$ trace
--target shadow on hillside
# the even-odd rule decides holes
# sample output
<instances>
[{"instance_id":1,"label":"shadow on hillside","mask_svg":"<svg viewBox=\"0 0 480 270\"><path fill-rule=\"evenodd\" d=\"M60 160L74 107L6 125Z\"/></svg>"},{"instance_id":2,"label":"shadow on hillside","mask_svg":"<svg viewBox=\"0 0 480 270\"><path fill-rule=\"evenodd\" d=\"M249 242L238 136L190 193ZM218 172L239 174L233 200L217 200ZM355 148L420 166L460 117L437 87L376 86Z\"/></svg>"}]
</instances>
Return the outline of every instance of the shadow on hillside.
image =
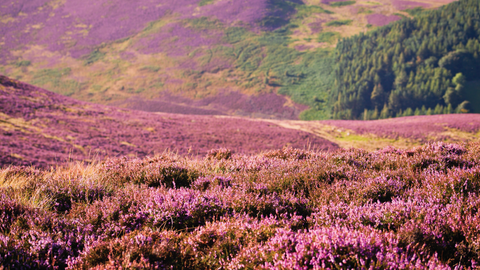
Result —
<instances>
[{"instance_id":1,"label":"shadow on hillside","mask_svg":"<svg viewBox=\"0 0 480 270\"><path fill-rule=\"evenodd\" d=\"M282 27L286 25L290 22L290 17L296 13L296 7L300 5L304 5L303 1L299 0L268 0L268 13L259 23L260 26L265 28L269 30L274 30L278 28Z\"/></svg>"}]
</instances>

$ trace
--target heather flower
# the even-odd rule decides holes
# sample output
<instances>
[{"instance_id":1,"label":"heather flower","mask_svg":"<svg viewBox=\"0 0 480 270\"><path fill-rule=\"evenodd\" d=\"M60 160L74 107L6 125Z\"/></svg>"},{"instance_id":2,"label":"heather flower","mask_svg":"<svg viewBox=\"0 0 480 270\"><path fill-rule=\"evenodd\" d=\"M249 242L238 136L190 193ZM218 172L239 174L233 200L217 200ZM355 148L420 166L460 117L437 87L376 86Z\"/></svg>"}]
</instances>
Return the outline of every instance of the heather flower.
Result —
<instances>
[{"instance_id":1,"label":"heather flower","mask_svg":"<svg viewBox=\"0 0 480 270\"><path fill-rule=\"evenodd\" d=\"M221 148L217 149L213 149L208 152L206 156L206 159L210 160L214 159L219 160L227 160L231 158L232 154L232 152L228 149L224 148Z\"/></svg>"}]
</instances>

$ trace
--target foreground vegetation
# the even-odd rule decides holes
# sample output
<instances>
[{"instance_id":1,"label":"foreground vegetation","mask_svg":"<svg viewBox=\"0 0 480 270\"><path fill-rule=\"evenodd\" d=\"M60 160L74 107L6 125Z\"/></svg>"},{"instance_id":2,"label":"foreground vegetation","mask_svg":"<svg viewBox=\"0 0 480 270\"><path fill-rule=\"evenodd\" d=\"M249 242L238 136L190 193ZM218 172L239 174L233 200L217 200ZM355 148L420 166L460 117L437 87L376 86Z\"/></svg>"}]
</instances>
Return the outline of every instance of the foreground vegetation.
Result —
<instances>
[{"instance_id":1,"label":"foreground vegetation","mask_svg":"<svg viewBox=\"0 0 480 270\"><path fill-rule=\"evenodd\" d=\"M290 269L294 268L421 269L476 268L480 254L480 161L480 145L433 143L407 151L389 148L373 152L361 150L343 150L332 153L303 151L289 148L266 152L253 156L238 156L225 149L213 150L203 159L191 159L169 154L143 159L116 158L90 165L76 164L44 171L29 167L11 167L0 170L0 264L7 269L33 268L42 269L114 269L123 268L228 269L259 268Z\"/></svg>"}]
</instances>

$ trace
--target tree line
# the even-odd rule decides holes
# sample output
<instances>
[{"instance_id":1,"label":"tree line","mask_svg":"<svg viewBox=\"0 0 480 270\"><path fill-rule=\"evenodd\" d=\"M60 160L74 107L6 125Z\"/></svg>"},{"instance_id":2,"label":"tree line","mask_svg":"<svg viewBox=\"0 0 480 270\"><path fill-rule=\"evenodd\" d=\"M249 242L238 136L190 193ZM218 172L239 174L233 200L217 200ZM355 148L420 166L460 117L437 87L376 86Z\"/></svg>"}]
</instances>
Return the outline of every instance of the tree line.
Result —
<instances>
[{"instance_id":1,"label":"tree line","mask_svg":"<svg viewBox=\"0 0 480 270\"><path fill-rule=\"evenodd\" d=\"M329 100L333 119L374 119L423 114L461 113L470 111L470 101L465 98L465 85L468 81L477 80L480 73L480 0L460 0L436 10L426 11L411 19L404 19L369 32L340 40L334 52L335 63L335 82L330 91Z\"/></svg>"}]
</instances>

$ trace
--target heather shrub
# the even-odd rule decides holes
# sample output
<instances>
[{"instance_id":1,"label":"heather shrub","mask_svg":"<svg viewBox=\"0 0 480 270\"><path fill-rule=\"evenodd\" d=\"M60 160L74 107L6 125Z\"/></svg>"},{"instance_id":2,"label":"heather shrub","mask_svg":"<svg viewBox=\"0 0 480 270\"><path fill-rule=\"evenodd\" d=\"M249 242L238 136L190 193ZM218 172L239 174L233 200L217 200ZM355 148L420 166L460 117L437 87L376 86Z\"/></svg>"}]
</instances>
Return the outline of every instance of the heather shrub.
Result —
<instances>
[{"instance_id":1,"label":"heather shrub","mask_svg":"<svg viewBox=\"0 0 480 270\"><path fill-rule=\"evenodd\" d=\"M153 201L149 203L145 206L145 211L151 217L148 222L151 222L153 227L160 228L167 228L178 229L193 228L204 224L208 221L215 220L222 216L228 211L220 195L215 192L202 192L190 189L181 188L176 190L172 189L158 192L153 195Z\"/></svg>"},{"instance_id":2,"label":"heather shrub","mask_svg":"<svg viewBox=\"0 0 480 270\"><path fill-rule=\"evenodd\" d=\"M217 187L222 188L226 188L232 186L232 178L228 177L217 176L212 178L208 177L201 177L197 178L192 184L191 187L198 190L202 191L206 191L207 189Z\"/></svg>"},{"instance_id":3,"label":"heather shrub","mask_svg":"<svg viewBox=\"0 0 480 270\"><path fill-rule=\"evenodd\" d=\"M93 201L100 200L107 196L111 196L113 192L105 187L96 183L89 181L74 180L69 182L63 181L55 181L44 183L38 189L48 202L47 208L49 207L56 211L61 212L69 211L74 203L92 203Z\"/></svg>"},{"instance_id":4,"label":"heather shrub","mask_svg":"<svg viewBox=\"0 0 480 270\"><path fill-rule=\"evenodd\" d=\"M89 243L79 257L68 261L68 269L90 269L94 267L104 269L119 269L123 268L130 269L164 269L168 266L178 268L183 268L181 262L185 260L180 248L180 242L183 236L171 231L164 231L160 232L149 229L136 231L115 239L99 241L93 241Z\"/></svg>"},{"instance_id":5,"label":"heather shrub","mask_svg":"<svg viewBox=\"0 0 480 270\"><path fill-rule=\"evenodd\" d=\"M408 269L410 265L414 264L415 268L426 269L433 267L442 267L441 263L433 257L428 260L423 260L417 257L407 249L403 250L398 247L398 241L392 233L380 233L370 229L354 230L344 227L324 227L310 230L296 232L286 229L280 228L264 245L251 247L246 249L229 263L228 269L258 268L263 269L335 269L383 269L387 268Z\"/></svg>"},{"instance_id":6,"label":"heather shrub","mask_svg":"<svg viewBox=\"0 0 480 270\"><path fill-rule=\"evenodd\" d=\"M321 205L332 202L353 204L358 205L363 205L372 202L379 202L383 203L391 201L398 197L403 197L405 190L405 188L411 185L408 180L404 180L393 174L393 178L386 173L385 175L376 176L376 174L371 175L375 178L367 177L363 178L361 174L357 175L351 180L347 179L336 181L327 186L319 187L317 193L314 203L317 205Z\"/></svg>"},{"instance_id":7,"label":"heather shrub","mask_svg":"<svg viewBox=\"0 0 480 270\"><path fill-rule=\"evenodd\" d=\"M224 148L221 148L217 149L213 149L207 152L206 159L209 160L227 160L231 158L232 157L232 153L231 150Z\"/></svg>"},{"instance_id":8,"label":"heather shrub","mask_svg":"<svg viewBox=\"0 0 480 270\"><path fill-rule=\"evenodd\" d=\"M25 213L29 211L26 207L20 204L16 201L8 197L4 194L0 193L0 221L1 219L0 228L0 233L4 234L10 232L10 226L20 217Z\"/></svg>"},{"instance_id":9,"label":"heather shrub","mask_svg":"<svg viewBox=\"0 0 480 270\"><path fill-rule=\"evenodd\" d=\"M467 236L460 226L463 222L462 211L462 198L454 198L457 200L445 206L434 204L429 204L429 207L423 207L417 210L414 217L406 222L406 224L399 230L400 246L418 246L417 254L437 254L439 259L453 266L458 264L469 265L472 260L479 259L475 255L471 246L471 240L467 240Z\"/></svg>"},{"instance_id":10,"label":"heather shrub","mask_svg":"<svg viewBox=\"0 0 480 270\"><path fill-rule=\"evenodd\" d=\"M130 182L137 184L145 184L151 187L165 186L168 187L188 187L200 174L196 170L187 168L174 157L164 156L158 156L160 157L148 158L144 160L136 159L130 160L126 158L116 159L110 159L104 162L101 169L102 179L113 184L122 185Z\"/></svg>"},{"instance_id":11,"label":"heather shrub","mask_svg":"<svg viewBox=\"0 0 480 270\"><path fill-rule=\"evenodd\" d=\"M417 148L413 156L412 155L411 168L415 171L421 171L427 169L432 169L437 171L442 170L446 170L450 168L460 167L460 168L473 166L473 162L472 162L464 158L465 147L454 144L448 144L439 142L437 143L428 144L420 148Z\"/></svg>"},{"instance_id":12,"label":"heather shrub","mask_svg":"<svg viewBox=\"0 0 480 270\"><path fill-rule=\"evenodd\" d=\"M187 187L198 177L197 173L181 167L173 166L161 167L157 167L153 165L149 165L144 168L141 172L135 175L133 179L133 183L138 184L145 184L151 187L157 187L163 185L167 187Z\"/></svg>"},{"instance_id":13,"label":"heather shrub","mask_svg":"<svg viewBox=\"0 0 480 270\"><path fill-rule=\"evenodd\" d=\"M77 224L50 213L42 211L34 211L32 210L17 218L16 222L12 224L9 233L0 236L3 241L0 245L0 263L7 268L18 269L32 268L39 269L65 269L67 258L77 256L83 247L83 240L84 234L82 228L78 228Z\"/></svg>"},{"instance_id":14,"label":"heather shrub","mask_svg":"<svg viewBox=\"0 0 480 270\"><path fill-rule=\"evenodd\" d=\"M260 220L246 215L237 215L212 223L208 223L203 227L198 228L185 239L186 251L192 254L191 257L195 258L191 265L201 268L228 268L229 263L246 248L250 246L256 246L266 241L275 235L277 228L282 228L298 230L298 224L302 224L302 217L294 215L286 215L285 214L276 218L272 216L266 217ZM197 256L192 255L197 254Z\"/></svg>"},{"instance_id":15,"label":"heather shrub","mask_svg":"<svg viewBox=\"0 0 480 270\"><path fill-rule=\"evenodd\" d=\"M352 178L351 172L347 171L343 168L341 168L336 165L326 164L322 164L322 162L310 162L306 161L300 164L303 166L289 164L289 168L284 171L273 171L274 174L269 182L270 190L278 192L289 191L309 196L315 193L322 184L330 184L337 181L341 181L343 179L347 179Z\"/></svg>"},{"instance_id":16,"label":"heather shrub","mask_svg":"<svg viewBox=\"0 0 480 270\"><path fill-rule=\"evenodd\" d=\"M253 217L264 217L272 215L275 216L279 216L283 214L296 214L305 216L309 215L312 211L307 199L295 195L291 193L279 194L275 193L269 194L263 194L247 193L242 196L237 196L233 200L231 206L236 213L243 213Z\"/></svg>"},{"instance_id":17,"label":"heather shrub","mask_svg":"<svg viewBox=\"0 0 480 270\"><path fill-rule=\"evenodd\" d=\"M22 269L20 268L28 269L37 268L38 264L32 256L23 250L15 239L4 235L0 235L0 261L1 269Z\"/></svg>"},{"instance_id":18,"label":"heather shrub","mask_svg":"<svg viewBox=\"0 0 480 270\"><path fill-rule=\"evenodd\" d=\"M358 183L360 192L362 196L365 201L371 201L388 202L392 201L393 198L401 196L403 192L405 187L405 183L399 179L394 179L382 176L372 179L368 179L364 182Z\"/></svg>"},{"instance_id":19,"label":"heather shrub","mask_svg":"<svg viewBox=\"0 0 480 270\"><path fill-rule=\"evenodd\" d=\"M325 226L333 226L337 225L352 228L370 227L377 230L388 231L397 231L405 222L414 217L414 213L420 208L426 206L411 200L406 201L396 199L391 202L384 203L378 202L368 203L364 205L359 205L342 203L333 203L319 207L308 219L309 225L318 227Z\"/></svg>"},{"instance_id":20,"label":"heather shrub","mask_svg":"<svg viewBox=\"0 0 480 270\"><path fill-rule=\"evenodd\" d=\"M88 229L88 234L104 238L115 238L143 227L148 217L148 213L142 210L141 206L145 204L151 199L152 191L148 189L143 191L135 186L128 186L124 189L119 189L114 196L104 198L103 200L98 200L89 205L79 204L74 205L68 214L69 218L78 220L82 226Z\"/></svg>"},{"instance_id":21,"label":"heather shrub","mask_svg":"<svg viewBox=\"0 0 480 270\"><path fill-rule=\"evenodd\" d=\"M282 149L276 150L272 150L264 152L264 153L260 155L267 158L276 158L286 160L302 160L310 157L310 156L314 154L310 152L305 150L296 149L289 147L283 147Z\"/></svg>"}]
</instances>

